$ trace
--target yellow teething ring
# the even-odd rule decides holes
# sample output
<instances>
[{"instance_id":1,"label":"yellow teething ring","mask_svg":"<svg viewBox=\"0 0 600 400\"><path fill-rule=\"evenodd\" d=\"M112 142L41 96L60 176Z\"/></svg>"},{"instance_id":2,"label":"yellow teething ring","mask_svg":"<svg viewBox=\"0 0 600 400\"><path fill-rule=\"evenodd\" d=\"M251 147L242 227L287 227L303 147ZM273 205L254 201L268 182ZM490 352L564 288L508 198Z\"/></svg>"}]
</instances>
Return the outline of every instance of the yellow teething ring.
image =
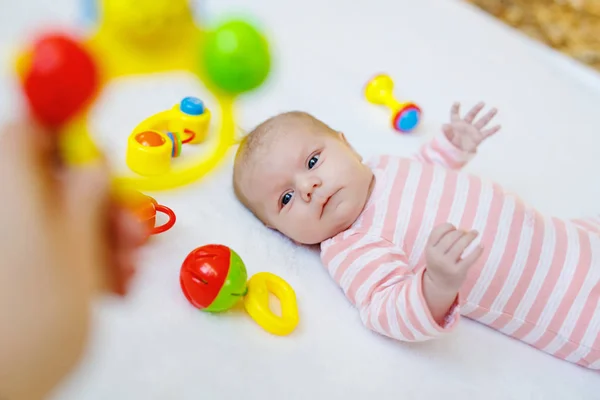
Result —
<instances>
[{"instance_id":1,"label":"yellow teething ring","mask_svg":"<svg viewBox=\"0 0 600 400\"><path fill-rule=\"evenodd\" d=\"M299 321L298 309L295 292L291 286L281 278L273 274L266 272L262 272L254 275L247 281L247 293L244 299L244 306L247 312L257 324L270 333L281 336L290 334L296 327ZM269 292L273 293L279 300L281 305L281 317L274 314L269 307Z\"/></svg>"}]
</instances>

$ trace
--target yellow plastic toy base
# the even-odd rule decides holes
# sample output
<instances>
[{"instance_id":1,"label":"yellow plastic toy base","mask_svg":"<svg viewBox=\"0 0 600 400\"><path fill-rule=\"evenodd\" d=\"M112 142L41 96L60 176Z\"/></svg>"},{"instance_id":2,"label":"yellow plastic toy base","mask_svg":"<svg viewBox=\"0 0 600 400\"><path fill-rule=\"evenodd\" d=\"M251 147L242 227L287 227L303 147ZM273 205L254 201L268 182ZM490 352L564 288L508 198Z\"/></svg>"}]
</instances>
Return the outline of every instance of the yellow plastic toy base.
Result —
<instances>
[{"instance_id":1,"label":"yellow plastic toy base","mask_svg":"<svg viewBox=\"0 0 600 400\"><path fill-rule=\"evenodd\" d=\"M160 112L147 118L135 127L128 139L126 162L130 169L143 176L154 176L166 173L170 170L173 148L171 140L162 132L179 132L185 140L193 134L193 139L187 143L195 144L203 142L207 136L211 114L209 109L204 108L203 113L199 115L187 115L180 110L179 105L175 105L171 109ZM162 138L163 145L147 146L139 142L137 136L145 132L152 132Z\"/></svg>"},{"instance_id":2,"label":"yellow plastic toy base","mask_svg":"<svg viewBox=\"0 0 600 400\"><path fill-rule=\"evenodd\" d=\"M157 176L138 177L134 176L117 176L113 178L116 189L135 189L139 191L155 191L173 189L193 182L201 178L214 168L224 156L230 147L235 141L235 124L233 108L233 97L218 95L216 97L220 107L221 121L216 143L208 156L202 155L191 161L186 165ZM87 125L87 113L82 113L67 125L61 137L61 148L66 162L73 164L84 164L100 157L100 152L91 138Z\"/></svg>"},{"instance_id":3,"label":"yellow plastic toy base","mask_svg":"<svg viewBox=\"0 0 600 400\"><path fill-rule=\"evenodd\" d=\"M169 137L159 130L151 129L146 129L143 131L135 131L129 136L127 145L126 162L130 169L139 174L145 176L154 176L166 173L170 170L173 147L173 145ZM148 131L152 132L162 140L162 144L158 146L146 146L139 142L137 137L143 133Z\"/></svg>"},{"instance_id":4,"label":"yellow plastic toy base","mask_svg":"<svg viewBox=\"0 0 600 400\"><path fill-rule=\"evenodd\" d=\"M206 138L211 117L211 113L209 109L205 108L203 114L196 116L183 114L179 109L179 105L175 105L171 109L160 112L147 118L134 128L133 133L137 133L150 130L163 131L180 132L183 134L186 129L194 132L194 138L188 143L193 144L202 143Z\"/></svg>"},{"instance_id":5,"label":"yellow plastic toy base","mask_svg":"<svg viewBox=\"0 0 600 400\"><path fill-rule=\"evenodd\" d=\"M262 272L254 275L248 280L247 285L248 291L244 299L244 306L247 312L257 324L270 333L281 336L288 335L297 327L299 320L298 310L295 292L289 284L281 278L273 274L266 272ZM273 293L279 300L281 305L281 317L274 314L269 307L269 292Z\"/></svg>"}]
</instances>

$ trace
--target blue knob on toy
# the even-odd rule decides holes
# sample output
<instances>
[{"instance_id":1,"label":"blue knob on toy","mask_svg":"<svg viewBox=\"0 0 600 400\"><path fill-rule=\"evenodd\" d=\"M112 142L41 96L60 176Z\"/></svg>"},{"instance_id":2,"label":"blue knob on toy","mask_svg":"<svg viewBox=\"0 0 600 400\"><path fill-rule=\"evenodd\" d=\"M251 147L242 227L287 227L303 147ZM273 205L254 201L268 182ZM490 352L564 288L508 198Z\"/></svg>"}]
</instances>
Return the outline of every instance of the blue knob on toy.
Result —
<instances>
[{"instance_id":1,"label":"blue knob on toy","mask_svg":"<svg viewBox=\"0 0 600 400\"><path fill-rule=\"evenodd\" d=\"M180 110L186 114L195 116L200 115L204 113L204 106L203 102L199 99L195 97L186 97L181 101L180 106Z\"/></svg>"},{"instance_id":2,"label":"blue knob on toy","mask_svg":"<svg viewBox=\"0 0 600 400\"><path fill-rule=\"evenodd\" d=\"M397 111L393 119L393 125L395 129L401 132L409 132L413 130L419 123L421 111L418 106L412 104L408 104L404 106L404 107Z\"/></svg>"}]
</instances>

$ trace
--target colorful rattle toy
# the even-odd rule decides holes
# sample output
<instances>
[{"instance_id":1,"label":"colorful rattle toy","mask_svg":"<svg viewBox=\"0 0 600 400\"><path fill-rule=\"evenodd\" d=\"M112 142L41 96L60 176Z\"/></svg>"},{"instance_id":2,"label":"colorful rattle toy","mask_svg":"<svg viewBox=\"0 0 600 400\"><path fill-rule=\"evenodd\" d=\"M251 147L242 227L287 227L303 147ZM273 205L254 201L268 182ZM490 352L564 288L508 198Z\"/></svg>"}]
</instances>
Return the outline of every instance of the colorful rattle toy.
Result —
<instances>
[{"instance_id":1,"label":"colorful rattle toy","mask_svg":"<svg viewBox=\"0 0 600 400\"><path fill-rule=\"evenodd\" d=\"M135 172L141 175L148 176L164 174L169 171L171 159L181 156L182 145L188 143L199 143L205 140L207 133L211 116L210 112L204 105L200 99L193 97L187 97L170 109L151 116L138 125L133 131L128 140L126 163Z\"/></svg>"},{"instance_id":2,"label":"colorful rattle toy","mask_svg":"<svg viewBox=\"0 0 600 400\"><path fill-rule=\"evenodd\" d=\"M405 102L401 103L396 100L393 95L394 83L390 76L383 74L376 76L367 83L365 90L365 97L370 103L387 106L392 112L392 127L399 132L407 133L413 131L418 125L420 121L421 109L415 103L409 102Z\"/></svg>"},{"instance_id":3,"label":"colorful rattle toy","mask_svg":"<svg viewBox=\"0 0 600 400\"><path fill-rule=\"evenodd\" d=\"M190 0L157 0L140 2L136 0L98 0L93 8L97 11L96 25L89 36L80 38L64 33L52 33L40 36L17 57L17 70L30 111L39 122L58 134L60 150L65 162L72 164L82 164L98 158L100 153L88 129L87 119L92 105L106 83L117 77L172 71L190 71L205 83L216 99L220 119L216 134L217 139L205 153L176 168L170 168L170 158L179 156L183 143L201 143L207 135L210 113L198 99L188 98L172 109L151 117L135 129L129 144L127 163L138 175L113 177L114 186L140 190L167 190L191 183L201 178L218 165L235 140L234 102L236 97L258 88L267 78L271 64L268 41L253 25L241 20L225 21L213 29L207 30L195 24Z\"/></svg>"},{"instance_id":4,"label":"colorful rattle toy","mask_svg":"<svg viewBox=\"0 0 600 400\"><path fill-rule=\"evenodd\" d=\"M180 283L183 293L189 302L198 309L209 312L222 312L233 308L238 302L243 301L245 310L257 324L270 333L281 336L290 334L296 327L299 321L298 311L295 293L288 283L279 277L267 272L256 273L247 281L247 273L245 265L237 253L228 247L221 245L212 244L197 248L190 253L183 262L180 273ZM281 317L274 314L269 307L269 292L273 293L279 300L281 305Z\"/></svg>"}]
</instances>

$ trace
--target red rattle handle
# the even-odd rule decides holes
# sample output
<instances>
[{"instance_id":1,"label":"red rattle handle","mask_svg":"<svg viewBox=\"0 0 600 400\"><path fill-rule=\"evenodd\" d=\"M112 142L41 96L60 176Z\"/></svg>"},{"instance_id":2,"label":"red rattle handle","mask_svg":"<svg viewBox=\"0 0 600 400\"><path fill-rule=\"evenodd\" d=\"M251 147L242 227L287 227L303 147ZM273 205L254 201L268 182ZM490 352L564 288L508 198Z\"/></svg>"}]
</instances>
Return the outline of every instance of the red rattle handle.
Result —
<instances>
[{"instance_id":1,"label":"red rattle handle","mask_svg":"<svg viewBox=\"0 0 600 400\"><path fill-rule=\"evenodd\" d=\"M151 231L152 236L156 234L162 233L172 228L176 221L176 216L174 212L169 208L165 206L156 204L155 208L157 212L161 212L167 215L169 219L166 223L160 226L154 227Z\"/></svg>"}]
</instances>

